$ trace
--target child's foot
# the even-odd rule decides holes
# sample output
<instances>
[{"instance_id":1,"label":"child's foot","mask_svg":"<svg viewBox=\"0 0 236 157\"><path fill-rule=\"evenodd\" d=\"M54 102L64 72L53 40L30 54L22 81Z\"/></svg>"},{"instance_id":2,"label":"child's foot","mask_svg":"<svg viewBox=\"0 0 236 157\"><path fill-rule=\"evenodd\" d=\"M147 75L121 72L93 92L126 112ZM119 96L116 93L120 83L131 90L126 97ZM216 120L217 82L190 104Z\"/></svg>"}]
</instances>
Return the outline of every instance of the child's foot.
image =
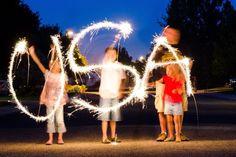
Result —
<instances>
[{"instance_id":1,"label":"child's foot","mask_svg":"<svg viewBox=\"0 0 236 157\"><path fill-rule=\"evenodd\" d=\"M57 144L61 144L60 145L64 144L64 143L63 139L58 139L58 140Z\"/></svg>"},{"instance_id":2,"label":"child's foot","mask_svg":"<svg viewBox=\"0 0 236 157\"><path fill-rule=\"evenodd\" d=\"M181 142L181 137L176 137L176 141L175 139L176 142Z\"/></svg>"},{"instance_id":3,"label":"child's foot","mask_svg":"<svg viewBox=\"0 0 236 157\"><path fill-rule=\"evenodd\" d=\"M119 137L115 136L114 138L111 138L111 142L114 143L121 143L121 140L117 138Z\"/></svg>"},{"instance_id":4,"label":"child's foot","mask_svg":"<svg viewBox=\"0 0 236 157\"><path fill-rule=\"evenodd\" d=\"M52 145L53 144L52 140L48 140L45 144L48 145Z\"/></svg>"},{"instance_id":5,"label":"child's foot","mask_svg":"<svg viewBox=\"0 0 236 157\"><path fill-rule=\"evenodd\" d=\"M106 139L102 139L102 143L105 144L110 144L111 142L109 139L105 138Z\"/></svg>"},{"instance_id":6,"label":"child's foot","mask_svg":"<svg viewBox=\"0 0 236 157\"><path fill-rule=\"evenodd\" d=\"M171 142L175 140L175 137L173 136L171 137L169 137L164 140L164 142Z\"/></svg>"},{"instance_id":7,"label":"child's foot","mask_svg":"<svg viewBox=\"0 0 236 157\"><path fill-rule=\"evenodd\" d=\"M157 142L162 142L167 138L167 134L165 133L160 133L156 139Z\"/></svg>"},{"instance_id":8,"label":"child's foot","mask_svg":"<svg viewBox=\"0 0 236 157\"><path fill-rule=\"evenodd\" d=\"M190 141L190 137L189 139L188 137L181 133L181 135L180 133L181 141Z\"/></svg>"}]
</instances>

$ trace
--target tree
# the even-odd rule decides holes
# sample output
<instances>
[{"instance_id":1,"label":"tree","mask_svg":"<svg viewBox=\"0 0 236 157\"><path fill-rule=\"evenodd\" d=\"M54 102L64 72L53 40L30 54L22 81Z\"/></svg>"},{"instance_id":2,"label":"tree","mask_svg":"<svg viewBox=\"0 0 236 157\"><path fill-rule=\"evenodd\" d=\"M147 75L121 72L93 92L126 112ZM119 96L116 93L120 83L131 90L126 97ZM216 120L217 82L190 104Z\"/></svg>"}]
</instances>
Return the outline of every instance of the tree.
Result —
<instances>
[{"instance_id":1,"label":"tree","mask_svg":"<svg viewBox=\"0 0 236 157\"><path fill-rule=\"evenodd\" d=\"M17 40L24 35L37 32L39 28L40 22L39 18L38 13L34 13L30 10L28 6L24 4L21 0L11 0L5 2L1 4L0 9L0 20L2 21L0 27L0 32L1 38L4 40L1 40L0 51L0 59L1 67L0 72L2 75L6 77L6 75L11 51L12 53L12 48Z\"/></svg>"},{"instance_id":2,"label":"tree","mask_svg":"<svg viewBox=\"0 0 236 157\"><path fill-rule=\"evenodd\" d=\"M127 65L131 65L132 63L132 58L128 53L127 49L124 47L120 48L118 48L119 53L118 56L118 61L122 63L123 64Z\"/></svg>"},{"instance_id":3,"label":"tree","mask_svg":"<svg viewBox=\"0 0 236 157\"><path fill-rule=\"evenodd\" d=\"M28 46L33 44L37 47L36 51L40 59L46 67L48 64L47 55L49 50L49 46L51 42L50 35L61 34L60 29L57 25L47 26L49 25L41 25L40 20L39 13L37 12L35 13L31 11L29 7L20 0L11 0L3 3L0 7L0 19L2 22L0 26L0 34L2 38L0 46L0 79L7 79L8 66L10 60L10 56L13 51L13 47L14 47L19 38L25 38L28 42ZM29 93L24 91L31 87L35 87L36 85L40 86L43 82L43 76L33 62L31 62L30 68L29 87L24 87L27 86L27 78L28 68L27 55L22 56L22 60L17 69L14 70L15 77L14 80L14 87L16 88L23 87L21 94L25 94ZM33 89L32 91L37 91L37 89ZM17 91L20 92L20 90Z\"/></svg>"},{"instance_id":4,"label":"tree","mask_svg":"<svg viewBox=\"0 0 236 157\"><path fill-rule=\"evenodd\" d=\"M231 28L236 19L235 12L229 0L172 0L169 5L167 9L167 15L163 19L164 22L159 22L163 26L169 25L178 29L181 31L181 40L179 46L180 50L186 55L194 58L194 65L192 71L192 75L195 75L197 77L199 88L205 88L213 86L221 85L230 74L234 73L230 67L224 63L230 62L235 64L235 54L230 53L236 50L234 42L235 42L235 29ZM225 50L231 54L229 55L225 55ZM221 71L220 73L216 71Z\"/></svg>"},{"instance_id":5,"label":"tree","mask_svg":"<svg viewBox=\"0 0 236 157\"><path fill-rule=\"evenodd\" d=\"M217 37L216 38L218 45L216 45L216 51L214 51L213 56L213 65L212 63L213 71L213 76L217 78L217 79L224 78L226 79L230 77L236 76L236 69L235 71L236 59L236 32L235 27L236 29L236 12L233 8L229 1L224 4L224 9L222 12L222 21L219 26L220 30Z\"/></svg>"}]
</instances>

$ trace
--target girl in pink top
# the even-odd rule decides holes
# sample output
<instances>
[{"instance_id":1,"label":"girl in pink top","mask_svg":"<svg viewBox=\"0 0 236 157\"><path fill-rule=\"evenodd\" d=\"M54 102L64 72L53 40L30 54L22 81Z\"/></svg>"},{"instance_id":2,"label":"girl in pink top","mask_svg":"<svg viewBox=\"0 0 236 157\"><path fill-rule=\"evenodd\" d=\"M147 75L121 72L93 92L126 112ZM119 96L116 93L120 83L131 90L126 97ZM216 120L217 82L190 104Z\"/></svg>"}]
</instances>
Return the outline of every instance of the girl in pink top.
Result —
<instances>
[{"instance_id":1,"label":"girl in pink top","mask_svg":"<svg viewBox=\"0 0 236 157\"><path fill-rule=\"evenodd\" d=\"M60 63L57 56L55 52L55 46L50 44L51 48L51 59L49 63L49 70L44 67L37 56L35 52L34 46L29 47L29 52L32 58L39 68L44 75L45 79L45 83L42 92L40 96L40 104L42 104L46 105L47 114L51 113L54 108L55 103L58 98L59 94L61 88L64 88L64 85L61 85L60 80L61 72ZM66 128L64 122L64 105L69 101L68 96L65 91L64 94L62 98L61 97L60 105L53 116L47 120L47 130L49 137L48 142L47 140L46 145L50 145L53 144L53 133L57 132L58 134L58 139L57 143L60 144L64 144L63 137L63 133L66 132Z\"/></svg>"}]
</instances>

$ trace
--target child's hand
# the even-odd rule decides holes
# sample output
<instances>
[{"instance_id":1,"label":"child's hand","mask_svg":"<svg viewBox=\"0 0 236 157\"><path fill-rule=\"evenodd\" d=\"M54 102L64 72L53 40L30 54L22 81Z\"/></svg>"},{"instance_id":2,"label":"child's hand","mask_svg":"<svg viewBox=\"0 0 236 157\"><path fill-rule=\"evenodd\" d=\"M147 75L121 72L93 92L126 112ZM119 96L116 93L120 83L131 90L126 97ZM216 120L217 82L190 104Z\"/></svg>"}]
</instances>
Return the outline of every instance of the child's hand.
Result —
<instances>
[{"instance_id":1,"label":"child's hand","mask_svg":"<svg viewBox=\"0 0 236 157\"><path fill-rule=\"evenodd\" d=\"M35 54L35 50L34 46L31 46L29 49L29 53L30 55L34 55Z\"/></svg>"},{"instance_id":2,"label":"child's hand","mask_svg":"<svg viewBox=\"0 0 236 157\"><path fill-rule=\"evenodd\" d=\"M116 42L120 39L121 35L119 34L118 33L115 37L115 40L114 41Z\"/></svg>"},{"instance_id":3,"label":"child's hand","mask_svg":"<svg viewBox=\"0 0 236 157\"><path fill-rule=\"evenodd\" d=\"M172 92L173 94L177 94L178 93L177 89L173 89Z\"/></svg>"},{"instance_id":4,"label":"child's hand","mask_svg":"<svg viewBox=\"0 0 236 157\"><path fill-rule=\"evenodd\" d=\"M173 94L177 94L181 95L182 94L182 90L180 89L173 89L172 92Z\"/></svg>"},{"instance_id":5,"label":"child's hand","mask_svg":"<svg viewBox=\"0 0 236 157\"><path fill-rule=\"evenodd\" d=\"M121 92L119 92L118 99L122 99L124 96L125 95Z\"/></svg>"}]
</instances>

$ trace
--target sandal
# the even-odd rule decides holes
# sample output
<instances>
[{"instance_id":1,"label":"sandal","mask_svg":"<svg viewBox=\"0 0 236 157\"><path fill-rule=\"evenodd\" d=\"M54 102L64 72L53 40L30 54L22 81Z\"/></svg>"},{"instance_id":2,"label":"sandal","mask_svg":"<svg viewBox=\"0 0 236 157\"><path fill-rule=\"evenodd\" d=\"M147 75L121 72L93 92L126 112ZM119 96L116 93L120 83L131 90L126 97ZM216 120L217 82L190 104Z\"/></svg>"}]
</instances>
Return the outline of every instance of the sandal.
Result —
<instances>
[{"instance_id":1,"label":"sandal","mask_svg":"<svg viewBox=\"0 0 236 157\"><path fill-rule=\"evenodd\" d=\"M174 135L173 137L169 137L164 140L164 142L171 142L175 140L175 139Z\"/></svg>"},{"instance_id":2,"label":"sandal","mask_svg":"<svg viewBox=\"0 0 236 157\"><path fill-rule=\"evenodd\" d=\"M181 143L181 138L179 137L180 138L176 138L175 142L179 143L180 141Z\"/></svg>"},{"instance_id":3,"label":"sandal","mask_svg":"<svg viewBox=\"0 0 236 157\"><path fill-rule=\"evenodd\" d=\"M111 138L111 142L114 143L121 143L121 141L122 140L118 139L117 134L115 137Z\"/></svg>"},{"instance_id":4,"label":"sandal","mask_svg":"<svg viewBox=\"0 0 236 157\"><path fill-rule=\"evenodd\" d=\"M110 144L112 142L110 140L106 138L107 139L103 139L102 142L104 144Z\"/></svg>"}]
</instances>

